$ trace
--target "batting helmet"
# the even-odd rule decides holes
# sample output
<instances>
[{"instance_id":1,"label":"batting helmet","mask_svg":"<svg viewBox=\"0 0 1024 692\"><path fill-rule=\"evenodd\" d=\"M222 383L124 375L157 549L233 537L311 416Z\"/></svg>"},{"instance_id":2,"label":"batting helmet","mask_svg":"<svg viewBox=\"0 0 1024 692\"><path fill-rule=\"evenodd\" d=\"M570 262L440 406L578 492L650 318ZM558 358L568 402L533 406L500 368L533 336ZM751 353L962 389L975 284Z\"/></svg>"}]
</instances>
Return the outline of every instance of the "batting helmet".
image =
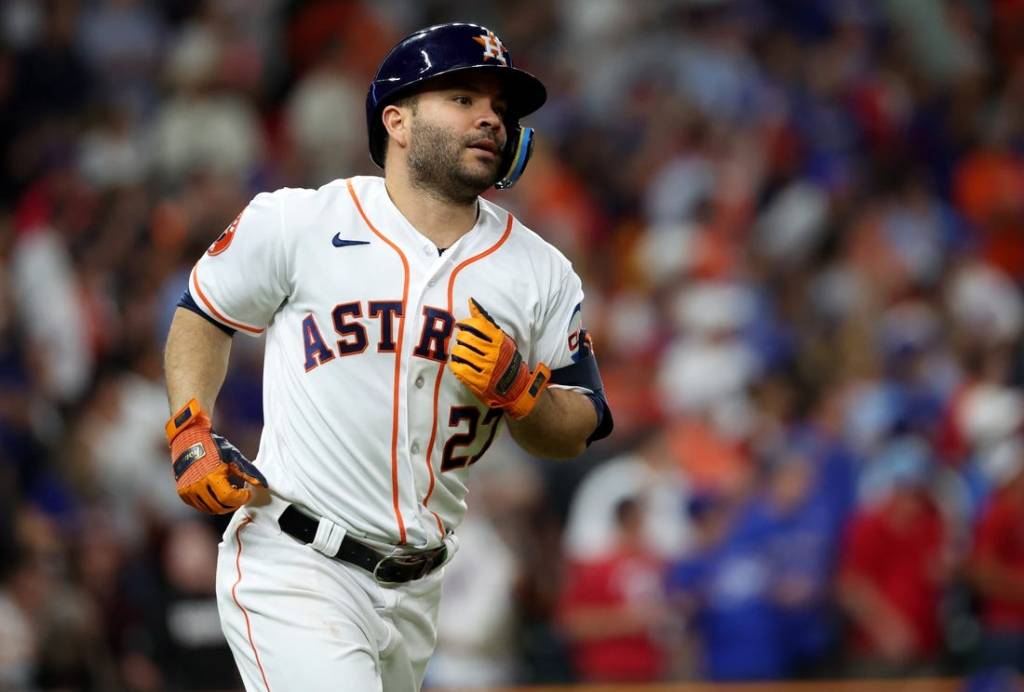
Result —
<instances>
[{"instance_id":1,"label":"batting helmet","mask_svg":"<svg viewBox=\"0 0 1024 692\"><path fill-rule=\"evenodd\" d=\"M523 172L532 150L533 129L520 126L519 119L540 108L546 100L546 89L536 77L513 66L511 56L498 37L485 27L467 23L450 23L433 26L416 32L401 40L385 57L369 87L366 102L367 126L371 159L383 168L386 134L381 118L385 106L409 94L427 81L440 76L466 71L489 72L502 80L508 107L504 120L508 136L503 155L503 170L496 187L500 189L511 187Z\"/></svg>"}]
</instances>

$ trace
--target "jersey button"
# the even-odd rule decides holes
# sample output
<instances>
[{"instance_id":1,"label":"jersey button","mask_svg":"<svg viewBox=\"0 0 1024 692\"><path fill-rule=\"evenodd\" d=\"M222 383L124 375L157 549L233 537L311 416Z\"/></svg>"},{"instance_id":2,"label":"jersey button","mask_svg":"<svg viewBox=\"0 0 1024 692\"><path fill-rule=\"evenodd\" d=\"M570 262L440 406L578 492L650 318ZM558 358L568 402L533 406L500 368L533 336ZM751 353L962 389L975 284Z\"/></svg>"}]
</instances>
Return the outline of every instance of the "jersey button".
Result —
<instances>
[{"instance_id":1,"label":"jersey button","mask_svg":"<svg viewBox=\"0 0 1024 692\"><path fill-rule=\"evenodd\" d=\"M421 388L425 385L425 381L422 375L419 375L414 382L415 387L417 388Z\"/></svg>"},{"instance_id":2,"label":"jersey button","mask_svg":"<svg viewBox=\"0 0 1024 692\"><path fill-rule=\"evenodd\" d=\"M418 454L420 450L420 446L419 446L418 442L413 442L410 448L410 451L414 454Z\"/></svg>"}]
</instances>

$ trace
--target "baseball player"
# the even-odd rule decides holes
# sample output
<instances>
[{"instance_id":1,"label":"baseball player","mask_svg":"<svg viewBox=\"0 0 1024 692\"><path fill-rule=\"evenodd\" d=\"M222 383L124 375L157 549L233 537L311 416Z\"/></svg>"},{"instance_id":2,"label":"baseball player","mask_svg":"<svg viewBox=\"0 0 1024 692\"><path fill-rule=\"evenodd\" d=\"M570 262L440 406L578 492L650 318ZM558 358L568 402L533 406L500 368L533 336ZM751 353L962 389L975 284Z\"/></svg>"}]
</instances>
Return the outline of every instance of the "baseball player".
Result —
<instances>
[{"instance_id":1,"label":"baseball player","mask_svg":"<svg viewBox=\"0 0 1024 692\"><path fill-rule=\"evenodd\" d=\"M418 690L434 643L442 570L457 548L454 532L465 512L467 476L504 425L521 447L539 457L571 457L612 430L612 421L586 331L581 328L582 283L565 257L504 210L478 196L490 187L508 188L521 176L529 158L533 132L518 122L545 102L546 90L536 77L514 67L509 53L495 33L474 24L445 24L415 32L391 49L369 88L366 107L371 159L384 168L384 176L337 180L316 190L286 189L257 195L197 262L170 329L164 358L171 415L166 427L178 493L185 502L208 514L234 512L219 549L217 590L222 625L247 690ZM232 334L266 335L263 393L265 424L254 463L211 428L214 403L225 376Z\"/></svg>"}]
</instances>

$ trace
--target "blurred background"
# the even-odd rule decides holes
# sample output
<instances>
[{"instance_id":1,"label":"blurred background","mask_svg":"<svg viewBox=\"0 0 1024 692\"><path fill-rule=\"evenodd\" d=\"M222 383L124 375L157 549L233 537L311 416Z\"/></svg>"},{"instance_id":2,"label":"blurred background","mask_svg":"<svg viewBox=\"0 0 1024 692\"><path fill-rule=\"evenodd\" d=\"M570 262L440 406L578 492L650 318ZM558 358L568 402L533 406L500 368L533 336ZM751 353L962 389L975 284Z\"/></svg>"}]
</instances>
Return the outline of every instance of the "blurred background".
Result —
<instances>
[{"instance_id":1,"label":"blurred background","mask_svg":"<svg viewBox=\"0 0 1024 692\"><path fill-rule=\"evenodd\" d=\"M225 520L200 517L176 499L162 428L168 413L160 373L163 339L191 265L255 193L284 186L316 187L336 177L378 173L368 159L363 102L369 79L390 45L416 28L452 19L485 23L501 36L517 63L546 82L550 101L530 121L541 136L528 172L514 190L491 196L568 255L585 281L584 323L592 332L616 422L615 434L570 463L528 459L505 439L476 468L460 555L449 568L429 686L465 686L600 681L763 680L991 674L1024 669L1024 300L1024 3L1020 0L548 0L488 1L6 0L0 7L0 689L235 689L237 682L212 595L216 543ZM261 426L261 341L239 337L217 409L217 428L252 456Z\"/></svg>"}]
</instances>

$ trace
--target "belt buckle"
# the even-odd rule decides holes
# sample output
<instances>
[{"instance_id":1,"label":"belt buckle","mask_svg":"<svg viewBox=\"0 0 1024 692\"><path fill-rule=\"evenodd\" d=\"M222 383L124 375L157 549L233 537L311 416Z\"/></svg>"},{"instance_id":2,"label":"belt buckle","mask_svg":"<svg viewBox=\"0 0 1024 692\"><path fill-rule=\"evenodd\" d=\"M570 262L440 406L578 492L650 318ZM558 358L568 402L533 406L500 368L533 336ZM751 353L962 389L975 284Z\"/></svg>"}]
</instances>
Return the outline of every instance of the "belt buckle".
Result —
<instances>
[{"instance_id":1,"label":"belt buckle","mask_svg":"<svg viewBox=\"0 0 1024 692\"><path fill-rule=\"evenodd\" d=\"M403 553L400 548L396 548L380 559L375 566L372 573L374 579L378 584L385 585L401 584L420 579L426 575L430 567L432 552L418 553ZM403 567L412 567L417 569L410 578L403 581L392 581L384 579L380 574L381 568L387 564L396 564Z\"/></svg>"}]
</instances>

